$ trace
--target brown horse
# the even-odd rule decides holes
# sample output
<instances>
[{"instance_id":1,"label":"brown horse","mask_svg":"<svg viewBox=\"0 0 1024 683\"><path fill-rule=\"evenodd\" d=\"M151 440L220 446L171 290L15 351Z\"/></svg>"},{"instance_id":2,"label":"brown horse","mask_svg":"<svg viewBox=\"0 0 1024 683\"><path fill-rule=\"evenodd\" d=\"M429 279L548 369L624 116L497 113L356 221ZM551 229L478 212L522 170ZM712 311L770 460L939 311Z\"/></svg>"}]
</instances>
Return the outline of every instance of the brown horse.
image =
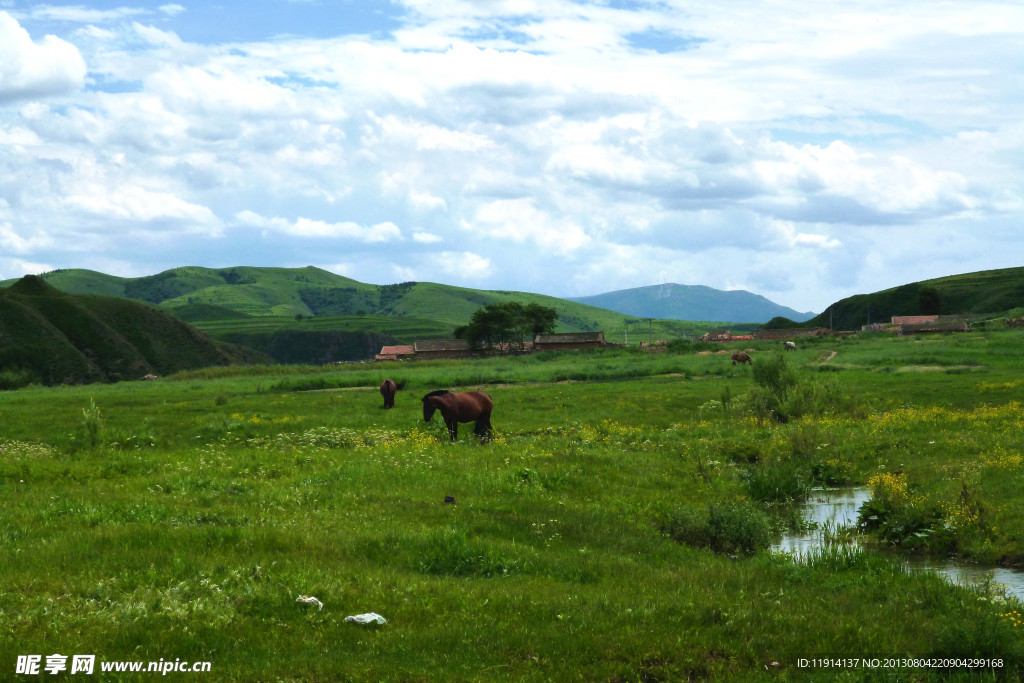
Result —
<instances>
[{"instance_id":1,"label":"brown horse","mask_svg":"<svg viewBox=\"0 0 1024 683\"><path fill-rule=\"evenodd\" d=\"M746 363L752 365L752 360L748 354L744 352L736 352L732 354L731 358L733 366L734 366L738 363L742 364Z\"/></svg>"},{"instance_id":2,"label":"brown horse","mask_svg":"<svg viewBox=\"0 0 1024 683\"><path fill-rule=\"evenodd\" d=\"M490 416L493 408L493 402L486 393L476 391L466 392L452 392L445 389L427 393L422 399L424 420L429 422L436 410L440 410L452 441L457 440L458 423L475 421L474 434L485 440L489 440L491 432Z\"/></svg>"},{"instance_id":3,"label":"brown horse","mask_svg":"<svg viewBox=\"0 0 1024 683\"><path fill-rule=\"evenodd\" d=\"M393 379L387 378L381 384L379 390L384 400L384 408L386 409L395 407L395 395L398 389L396 383Z\"/></svg>"}]
</instances>

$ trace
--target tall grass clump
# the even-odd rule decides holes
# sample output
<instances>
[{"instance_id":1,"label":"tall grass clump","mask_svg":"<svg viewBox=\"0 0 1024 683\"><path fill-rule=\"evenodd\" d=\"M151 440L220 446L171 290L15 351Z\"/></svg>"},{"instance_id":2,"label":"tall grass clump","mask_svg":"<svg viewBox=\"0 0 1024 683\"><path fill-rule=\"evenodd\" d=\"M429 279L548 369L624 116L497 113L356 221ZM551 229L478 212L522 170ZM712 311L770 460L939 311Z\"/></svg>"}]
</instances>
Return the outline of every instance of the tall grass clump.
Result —
<instances>
[{"instance_id":1,"label":"tall grass clump","mask_svg":"<svg viewBox=\"0 0 1024 683\"><path fill-rule=\"evenodd\" d=\"M517 558L505 557L495 551L487 544L470 540L465 530L457 528L447 528L432 532L422 541L415 567L418 571L427 574L463 577L467 576L496 577L507 576L518 572L523 569L524 563Z\"/></svg>"},{"instance_id":2,"label":"tall grass clump","mask_svg":"<svg viewBox=\"0 0 1024 683\"><path fill-rule=\"evenodd\" d=\"M934 534L941 520L941 512L929 502L926 496L917 493L908 483L906 475L902 473L882 473L871 478L868 483L872 496L860 509L858 520L858 528L876 536L889 543L911 549L922 549L927 545L929 537Z\"/></svg>"},{"instance_id":3,"label":"tall grass clump","mask_svg":"<svg viewBox=\"0 0 1024 683\"><path fill-rule=\"evenodd\" d=\"M6 368L0 371L0 390L12 390L22 388L30 385L38 380L34 373L28 370L17 368Z\"/></svg>"},{"instance_id":4,"label":"tall grass clump","mask_svg":"<svg viewBox=\"0 0 1024 683\"><path fill-rule=\"evenodd\" d=\"M770 463L761 463L749 473L746 483L749 496L756 500L773 503L787 502L806 498L812 487L813 474L807 463L792 458Z\"/></svg>"},{"instance_id":5,"label":"tall grass clump","mask_svg":"<svg viewBox=\"0 0 1024 683\"><path fill-rule=\"evenodd\" d=\"M96 405L95 400L91 398L89 407L82 409L81 427L83 432L85 445L91 448L95 448L102 444L103 440L104 422L100 408Z\"/></svg>"},{"instance_id":6,"label":"tall grass clump","mask_svg":"<svg viewBox=\"0 0 1024 683\"><path fill-rule=\"evenodd\" d=\"M677 542L693 547L710 549L722 554L753 555L768 548L776 537L768 516L755 504L744 501L727 502L719 501L710 504L706 509L681 508L661 524L661 531Z\"/></svg>"},{"instance_id":7,"label":"tall grass clump","mask_svg":"<svg viewBox=\"0 0 1024 683\"><path fill-rule=\"evenodd\" d=\"M836 377L814 380L799 377L794 369L789 366L783 354L775 354L754 365L752 374L755 385L746 397L748 409L761 422L787 423L791 420L807 416L820 416L830 414L844 414L854 417L862 417L864 411L858 399L841 385Z\"/></svg>"}]
</instances>

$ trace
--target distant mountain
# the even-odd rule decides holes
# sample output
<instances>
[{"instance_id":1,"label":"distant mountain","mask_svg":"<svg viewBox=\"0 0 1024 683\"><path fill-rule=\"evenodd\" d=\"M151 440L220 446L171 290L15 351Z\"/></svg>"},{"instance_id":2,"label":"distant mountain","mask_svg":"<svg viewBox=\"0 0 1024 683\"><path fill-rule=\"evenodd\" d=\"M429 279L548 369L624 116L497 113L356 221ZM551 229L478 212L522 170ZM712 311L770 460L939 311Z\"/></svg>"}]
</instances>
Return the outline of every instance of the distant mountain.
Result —
<instances>
[{"instance_id":1,"label":"distant mountain","mask_svg":"<svg viewBox=\"0 0 1024 683\"><path fill-rule=\"evenodd\" d=\"M873 322L888 322L893 316L934 315L1000 314L1024 307L1024 266L967 273L911 283L869 294L854 295L832 304L821 314L806 322L805 326L833 327L838 330L859 330L863 325Z\"/></svg>"},{"instance_id":2,"label":"distant mountain","mask_svg":"<svg viewBox=\"0 0 1024 683\"><path fill-rule=\"evenodd\" d=\"M269 359L248 349L219 343L182 321L149 305L120 298L92 295L72 295L61 292L36 276L26 276L0 292L0 382L6 388L33 382L52 384L138 379L147 374L163 375L183 370L248 361L265 361Z\"/></svg>"},{"instance_id":3,"label":"distant mountain","mask_svg":"<svg viewBox=\"0 0 1024 683\"><path fill-rule=\"evenodd\" d=\"M757 323L764 322L776 317L785 317L798 323L814 317L814 312L801 313L787 307L776 304L762 296L741 290L725 291L698 285L663 284L609 292L593 296L570 298L570 300L612 310L632 316L667 319Z\"/></svg>"}]
</instances>

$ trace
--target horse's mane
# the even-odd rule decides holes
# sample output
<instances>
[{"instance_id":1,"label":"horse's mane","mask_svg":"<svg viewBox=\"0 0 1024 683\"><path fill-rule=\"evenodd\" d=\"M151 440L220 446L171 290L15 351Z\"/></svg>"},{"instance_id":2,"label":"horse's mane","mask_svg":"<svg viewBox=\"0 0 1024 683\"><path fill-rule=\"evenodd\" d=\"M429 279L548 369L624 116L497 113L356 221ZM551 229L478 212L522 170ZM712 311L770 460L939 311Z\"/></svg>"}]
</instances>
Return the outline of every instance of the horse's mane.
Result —
<instances>
[{"instance_id":1,"label":"horse's mane","mask_svg":"<svg viewBox=\"0 0 1024 683\"><path fill-rule=\"evenodd\" d=\"M443 395L453 393L449 390L436 390L429 393L424 396L424 399L435 396Z\"/></svg>"}]
</instances>

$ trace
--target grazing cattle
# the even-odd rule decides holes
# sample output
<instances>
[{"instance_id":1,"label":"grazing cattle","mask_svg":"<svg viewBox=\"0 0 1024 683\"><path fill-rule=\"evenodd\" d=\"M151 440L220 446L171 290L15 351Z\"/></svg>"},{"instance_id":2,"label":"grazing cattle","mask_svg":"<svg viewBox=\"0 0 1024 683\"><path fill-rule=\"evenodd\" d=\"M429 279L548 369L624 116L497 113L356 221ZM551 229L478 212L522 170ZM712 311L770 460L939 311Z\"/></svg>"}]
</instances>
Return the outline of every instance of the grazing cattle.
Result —
<instances>
[{"instance_id":1,"label":"grazing cattle","mask_svg":"<svg viewBox=\"0 0 1024 683\"><path fill-rule=\"evenodd\" d=\"M387 378L381 384L379 389L384 401L384 409L394 408L395 395L397 391L397 384L393 379Z\"/></svg>"},{"instance_id":2,"label":"grazing cattle","mask_svg":"<svg viewBox=\"0 0 1024 683\"><path fill-rule=\"evenodd\" d=\"M491 430L490 416L493 408L492 399L485 393L476 391L466 392L452 392L445 389L427 393L422 399L424 420L429 422L436 410L440 410L452 441L457 440L458 423L475 421L474 434L485 440L490 440Z\"/></svg>"},{"instance_id":3,"label":"grazing cattle","mask_svg":"<svg viewBox=\"0 0 1024 683\"><path fill-rule=\"evenodd\" d=\"M744 363L752 365L752 359L747 353L743 352L736 352L731 355L732 364L735 366L737 363L744 364Z\"/></svg>"},{"instance_id":4,"label":"grazing cattle","mask_svg":"<svg viewBox=\"0 0 1024 683\"><path fill-rule=\"evenodd\" d=\"M796 350L797 348L796 343L792 341L785 341L783 344L785 350L789 351L790 350Z\"/></svg>"}]
</instances>

